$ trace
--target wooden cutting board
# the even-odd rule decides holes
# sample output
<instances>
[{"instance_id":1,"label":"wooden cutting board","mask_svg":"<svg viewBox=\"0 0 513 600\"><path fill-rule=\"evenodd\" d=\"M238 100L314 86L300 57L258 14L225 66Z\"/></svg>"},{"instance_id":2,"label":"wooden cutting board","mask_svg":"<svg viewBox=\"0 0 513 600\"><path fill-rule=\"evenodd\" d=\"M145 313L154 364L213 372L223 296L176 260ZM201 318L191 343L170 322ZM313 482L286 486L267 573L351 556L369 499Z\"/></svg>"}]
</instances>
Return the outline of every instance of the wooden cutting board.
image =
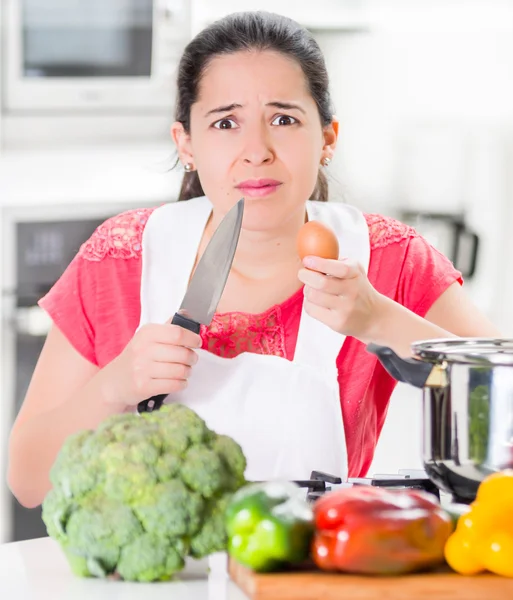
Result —
<instances>
[{"instance_id":1,"label":"wooden cutting board","mask_svg":"<svg viewBox=\"0 0 513 600\"><path fill-rule=\"evenodd\" d=\"M230 577L241 590L252 600L443 600L513 600L513 580L489 574L484 574L470 577L458 575L447 568L428 573L389 577L361 576L327 573L311 570L263 574L258 574L231 560L229 566Z\"/></svg>"}]
</instances>

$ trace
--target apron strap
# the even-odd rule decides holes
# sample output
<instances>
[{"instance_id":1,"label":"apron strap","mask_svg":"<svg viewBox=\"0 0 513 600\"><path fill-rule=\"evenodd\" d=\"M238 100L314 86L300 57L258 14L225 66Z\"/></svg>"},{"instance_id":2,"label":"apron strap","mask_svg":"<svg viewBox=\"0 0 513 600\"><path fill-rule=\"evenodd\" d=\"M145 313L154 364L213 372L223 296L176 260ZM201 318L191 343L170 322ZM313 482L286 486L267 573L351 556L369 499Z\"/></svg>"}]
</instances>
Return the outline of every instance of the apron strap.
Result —
<instances>
[{"instance_id":1,"label":"apron strap","mask_svg":"<svg viewBox=\"0 0 513 600\"><path fill-rule=\"evenodd\" d=\"M154 322L165 322L179 309L187 288L203 233L212 210L212 205L206 197L199 197L187 201L170 203L157 208L149 218L143 234L143 257L140 298L141 308L141 323ZM153 294L153 290L159 290L158 298L148 296Z\"/></svg>"},{"instance_id":2,"label":"apron strap","mask_svg":"<svg viewBox=\"0 0 513 600\"><path fill-rule=\"evenodd\" d=\"M321 221L333 230L339 242L339 258L350 258L360 263L367 274L370 260L370 247L368 226L363 213L354 207L335 202L329 203L313 201L308 201L307 206L308 219ZM326 371L327 376L332 376L336 371L336 361L346 337L332 329L323 323L309 316L303 306L294 357L294 361L306 365Z\"/></svg>"}]
</instances>

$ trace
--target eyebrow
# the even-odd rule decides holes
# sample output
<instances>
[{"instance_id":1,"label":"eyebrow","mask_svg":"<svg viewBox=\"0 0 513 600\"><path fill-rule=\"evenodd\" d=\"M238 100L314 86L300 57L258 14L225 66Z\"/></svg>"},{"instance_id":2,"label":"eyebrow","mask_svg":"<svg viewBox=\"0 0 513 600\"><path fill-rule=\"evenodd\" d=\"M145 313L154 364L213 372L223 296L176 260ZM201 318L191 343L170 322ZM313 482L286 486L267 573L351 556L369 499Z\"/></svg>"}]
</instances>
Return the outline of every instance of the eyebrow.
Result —
<instances>
[{"instance_id":1,"label":"eyebrow","mask_svg":"<svg viewBox=\"0 0 513 600\"><path fill-rule=\"evenodd\" d=\"M237 108L242 108L242 105L235 103L233 103L228 105L222 106L220 106L209 111L205 114L205 117L214 114L229 112Z\"/></svg>"},{"instance_id":2,"label":"eyebrow","mask_svg":"<svg viewBox=\"0 0 513 600\"><path fill-rule=\"evenodd\" d=\"M297 110L303 113L304 114L306 114L305 110L299 105L297 104L285 102L275 101L267 104L266 106L273 106L280 109L287 110Z\"/></svg>"},{"instance_id":3,"label":"eyebrow","mask_svg":"<svg viewBox=\"0 0 513 600\"><path fill-rule=\"evenodd\" d=\"M300 106L296 104L287 102L274 101L266 104L266 106L272 106L284 110L297 110L305 114L305 110ZM242 104L235 103L231 104L217 107L209 111L205 115L205 117L215 114L230 112L238 108L243 108Z\"/></svg>"}]
</instances>

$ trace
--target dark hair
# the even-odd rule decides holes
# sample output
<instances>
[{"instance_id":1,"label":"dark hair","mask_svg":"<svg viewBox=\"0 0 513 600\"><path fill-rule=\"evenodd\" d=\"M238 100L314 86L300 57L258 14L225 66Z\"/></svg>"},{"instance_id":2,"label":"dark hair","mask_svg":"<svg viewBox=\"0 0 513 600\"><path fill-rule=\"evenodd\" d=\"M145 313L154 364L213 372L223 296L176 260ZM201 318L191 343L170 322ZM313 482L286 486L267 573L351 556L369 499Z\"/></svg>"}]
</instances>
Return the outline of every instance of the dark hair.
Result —
<instances>
[{"instance_id":1,"label":"dark hair","mask_svg":"<svg viewBox=\"0 0 513 600\"><path fill-rule=\"evenodd\" d=\"M177 101L175 119L182 124L186 132L190 133L190 119L191 107L197 99L200 80L210 61L217 56L247 50L273 50L295 59L301 67L307 80L310 92L317 106L323 127L331 123L333 115L329 90L329 79L323 55L316 41L308 31L292 19L276 14L260 11L231 14L213 23L198 34L186 47L180 61L177 82ZM185 200L204 195L197 171L184 173L179 200ZM318 180L312 195L312 199L324 201L328 200L328 182L323 172L319 171Z\"/></svg>"}]
</instances>

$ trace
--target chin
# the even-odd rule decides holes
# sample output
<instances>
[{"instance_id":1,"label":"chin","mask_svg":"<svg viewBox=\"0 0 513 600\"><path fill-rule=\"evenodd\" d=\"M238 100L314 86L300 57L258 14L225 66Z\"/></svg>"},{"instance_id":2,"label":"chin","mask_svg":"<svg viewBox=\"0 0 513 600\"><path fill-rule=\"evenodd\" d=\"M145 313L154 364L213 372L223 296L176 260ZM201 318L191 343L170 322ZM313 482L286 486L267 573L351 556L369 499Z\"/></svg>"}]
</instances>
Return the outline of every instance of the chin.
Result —
<instances>
[{"instance_id":1,"label":"chin","mask_svg":"<svg viewBox=\"0 0 513 600\"><path fill-rule=\"evenodd\" d=\"M298 207L292 207L288 205L281 206L269 201L267 203L250 201L245 201L245 205L242 228L249 232L263 232L281 229Z\"/></svg>"}]
</instances>

